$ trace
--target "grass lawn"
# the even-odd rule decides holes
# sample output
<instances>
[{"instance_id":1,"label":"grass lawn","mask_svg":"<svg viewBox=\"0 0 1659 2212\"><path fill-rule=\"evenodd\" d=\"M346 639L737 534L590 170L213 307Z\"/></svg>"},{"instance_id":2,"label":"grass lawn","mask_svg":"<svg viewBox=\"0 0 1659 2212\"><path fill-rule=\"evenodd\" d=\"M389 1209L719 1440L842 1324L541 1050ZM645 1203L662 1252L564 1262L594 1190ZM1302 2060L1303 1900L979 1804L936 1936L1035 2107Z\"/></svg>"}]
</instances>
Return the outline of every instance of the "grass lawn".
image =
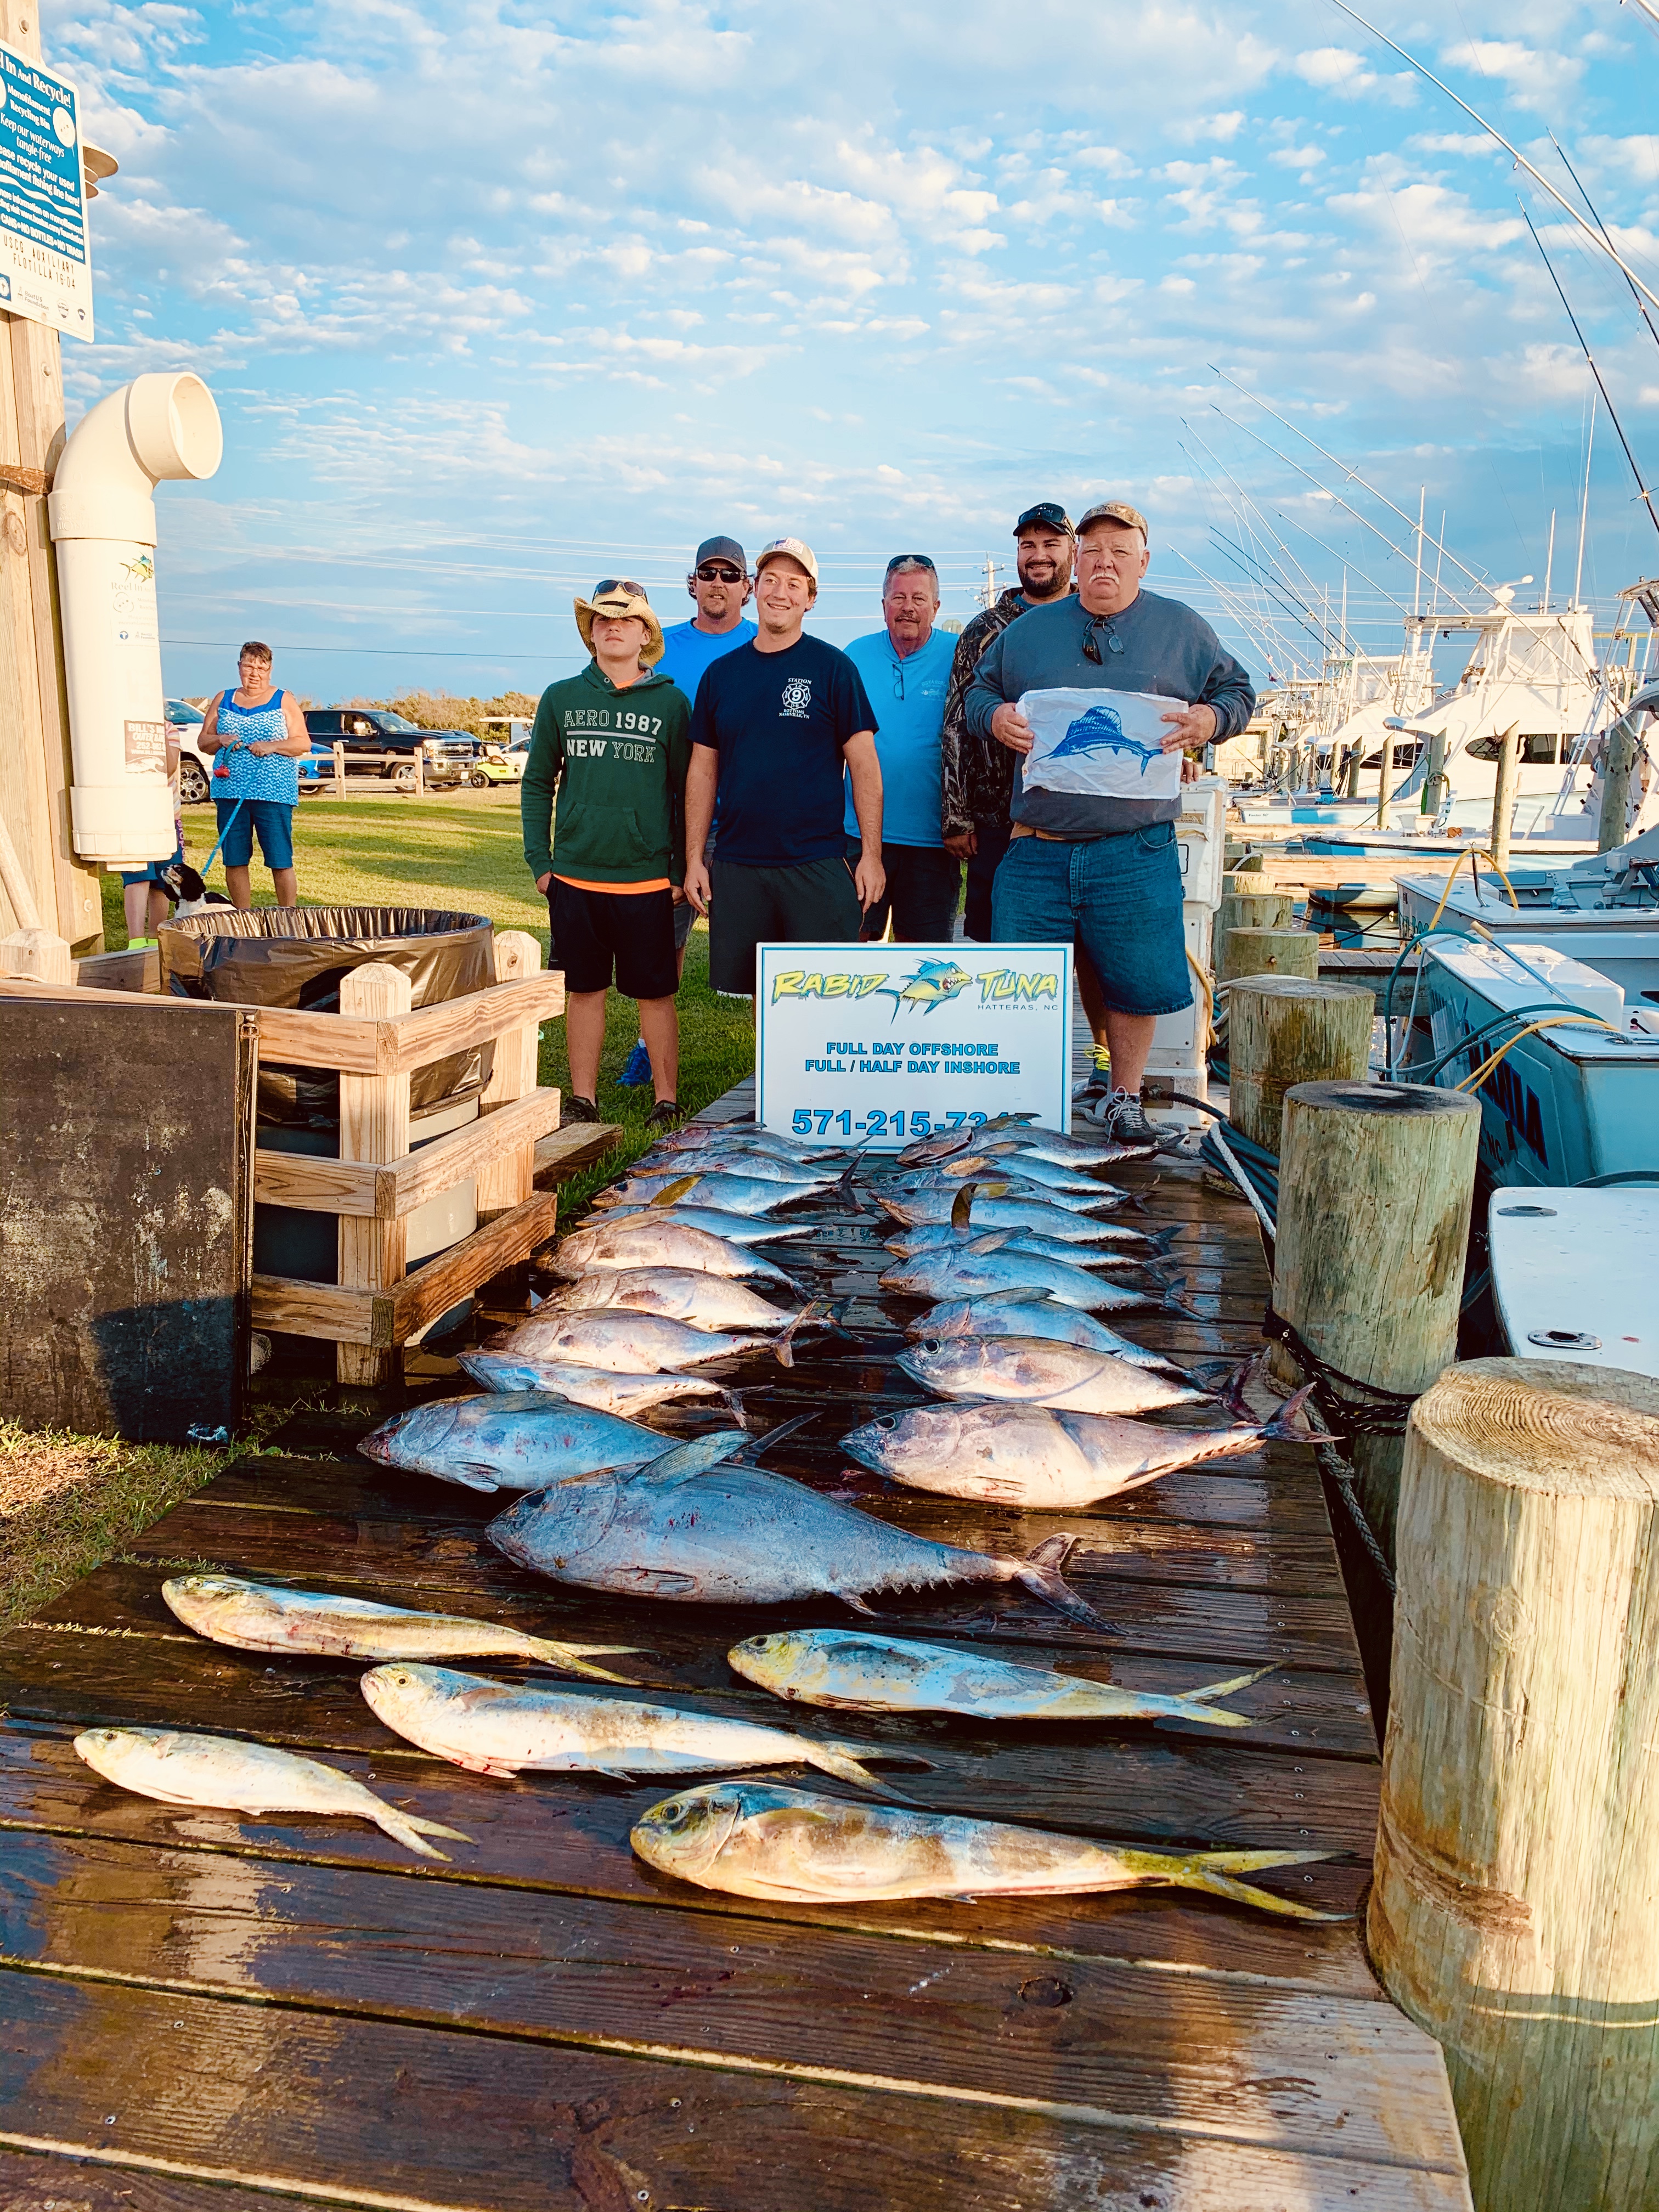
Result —
<instances>
[{"instance_id":1,"label":"grass lawn","mask_svg":"<svg viewBox=\"0 0 1659 2212\"><path fill-rule=\"evenodd\" d=\"M307 904L415 905L483 914L497 927L530 930L548 948L548 915L522 861L517 787L411 798L389 793L338 801L323 795L301 800L295 817L295 861L301 901ZM680 1102L695 1112L753 1071L752 1031L744 1001L719 997L708 988L708 925L699 921L693 930L678 1002L681 1033ZM647 1145L644 1122L653 1100L650 1088L623 1090L615 1082L637 1036L632 1004L611 992L598 1103L604 1118L624 1127L623 1142L567 1185L563 1212L568 1218ZM544 1029L539 1067L542 1083L569 1088L562 1022ZM204 805L185 811L185 854L199 866L215 841L214 816ZM127 943L118 877L102 879L106 942L113 950ZM255 906L274 902L256 848L253 877ZM216 867L210 884L222 890L222 871Z\"/></svg>"}]
</instances>

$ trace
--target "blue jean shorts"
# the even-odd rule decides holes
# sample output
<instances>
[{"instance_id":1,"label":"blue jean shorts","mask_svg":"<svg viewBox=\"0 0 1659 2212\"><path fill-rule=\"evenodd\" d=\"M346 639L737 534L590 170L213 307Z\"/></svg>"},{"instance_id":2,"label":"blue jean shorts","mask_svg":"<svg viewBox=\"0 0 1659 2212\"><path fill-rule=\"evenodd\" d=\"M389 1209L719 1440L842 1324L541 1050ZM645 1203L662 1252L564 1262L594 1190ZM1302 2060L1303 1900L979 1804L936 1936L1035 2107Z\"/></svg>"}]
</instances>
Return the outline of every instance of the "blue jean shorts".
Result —
<instances>
[{"instance_id":1,"label":"blue jean shorts","mask_svg":"<svg viewBox=\"0 0 1659 2212\"><path fill-rule=\"evenodd\" d=\"M251 864L255 831L264 863L273 872L294 867L292 827L294 807L276 802L246 799L240 802L220 799L215 800L218 830L223 833L230 823L220 854L226 867L246 867ZM240 811L232 821L233 811L240 803Z\"/></svg>"},{"instance_id":2,"label":"blue jean shorts","mask_svg":"<svg viewBox=\"0 0 1659 2212\"><path fill-rule=\"evenodd\" d=\"M1173 822L1093 839L1063 842L1016 836L998 867L993 887L993 935L997 941L1079 944L1097 971L1104 1003L1110 1011L1151 1017L1182 1010L1193 1002L1184 939L1181 871Z\"/></svg>"}]
</instances>

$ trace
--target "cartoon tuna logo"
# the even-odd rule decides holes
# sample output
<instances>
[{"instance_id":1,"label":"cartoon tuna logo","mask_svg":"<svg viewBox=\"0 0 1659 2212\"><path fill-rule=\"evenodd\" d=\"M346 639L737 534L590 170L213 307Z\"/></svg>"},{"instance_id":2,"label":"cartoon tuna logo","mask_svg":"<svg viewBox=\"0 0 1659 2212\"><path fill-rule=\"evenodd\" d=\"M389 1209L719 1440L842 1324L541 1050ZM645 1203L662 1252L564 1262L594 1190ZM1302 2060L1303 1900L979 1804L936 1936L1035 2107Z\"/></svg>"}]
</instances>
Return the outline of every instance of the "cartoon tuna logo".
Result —
<instances>
[{"instance_id":1,"label":"cartoon tuna logo","mask_svg":"<svg viewBox=\"0 0 1659 2212\"><path fill-rule=\"evenodd\" d=\"M901 1010L908 1007L924 1012L952 1000L974 980L967 971L953 962L923 960L913 975L904 979L896 989L881 988L872 995L891 995L895 1000L895 1023Z\"/></svg>"},{"instance_id":2,"label":"cartoon tuna logo","mask_svg":"<svg viewBox=\"0 0 1659 2212\"><path fill-rule=\"evenodd\" d=\"M1126 734L1117 711L1107 705L1096 705L1072 721L1048 758L1053 761L1067 756L1105 751L1125 752L1139 758L1139 773L1144 776L1150 764L1161 757L1161 749Z\"/></svg>"}]
</instances>

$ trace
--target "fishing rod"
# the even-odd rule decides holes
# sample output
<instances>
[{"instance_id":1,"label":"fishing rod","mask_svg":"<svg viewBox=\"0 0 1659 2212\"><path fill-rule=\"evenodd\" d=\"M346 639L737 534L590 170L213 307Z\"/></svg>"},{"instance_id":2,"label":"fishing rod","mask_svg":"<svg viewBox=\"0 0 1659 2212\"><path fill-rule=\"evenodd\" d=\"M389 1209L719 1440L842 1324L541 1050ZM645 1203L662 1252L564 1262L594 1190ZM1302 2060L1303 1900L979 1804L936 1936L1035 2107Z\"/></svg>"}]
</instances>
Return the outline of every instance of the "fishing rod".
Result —
<instances>
[{"instance_id":1,"label":"fishing rod","mask_svg":"<svg viewBox=\"0 0 1659 2212\"><path fill-rule=\"evenodd\" d=\"M1272 526L1265 511L1242 486L1236 477L1186 419L1182 417L1183 426L1231 486L1243 508L1252 509L1259 519L1261 532L1275 548L1279 558L1274 564L1283 574L1285 562L1295 570L1310 594L1317 589L1313 577L1279 534ZM1304 526L1296 525L1334 560L1342 557ZM1356 569L1364 580L1387 597L1388 593L1363 571ZM1293 588L1288 574L1285 580L1287 592ZM1247 534L1255 535L1246 522Z\"/></svg>"},{"instance_id":2,"label":"fishing rod","mask_svg":"<svg viewBox=\"0 0 1659 2212\"><path fill-rule=\"evenodd\" d=\"M1553 183L1481 115L1406 50L1381 32L1346 0L1331 0L1331 3L1406 62L1407 65L1448 97L1497 143L1559 204L1574 223L1621 270L1628 281L1655 307L1659 308L1659 298L1627 265L1611 244L1591 227Z\"/></svg>"},{"instance_id":3,"label":"fishing rod","mask_svg":"<svg viewBox=\"0 0 1659 2212\"><path fill-rule=\"evenodd\" d=\"M1337 506L1352 516L1381 541L1395 556L1404 561L1409 561L1411 556L1401 550L1378 526L1351 503L1332 491L1314 474L1292 460L1289 457L1273 447L1271 443L1245 425L1225 415L1224 411L1216 405L1214 410L1232 427L1261 445L1284 465L1303 477ZM1451 599L1455 611L1473 622L1474 618L1474 611L1467 606L1458 596L1451 592L1450 586L1446 586L1447 595ZM1402 511L1392 508L1392 502L1387 501L1382 495L1374 492L1372 488L1354 472L1345 469L1345 474L1351 477L1396 513ZM1478 584L1482 590L1489 592L1492 587L1454 556L1450 556L1456 566L1463 569ZM1346 466L1333 456L1326 455L1340 468ZM1227 377L1226 381L1234 382L1232 379ZM1274 410L1267 409L1268 413L1273 414ZM1316 443L1310 440L1307 440L1310 444ZM1323 451L1316 445L1316 450ZM1242 392L1244 387L1236 386ZM1297 433L1305 437L1306 433ZM1254 396L1245 393L1246 398ZM1296 426L1287 424L1291 428ZM1257 402L1265 406L1266 403Z\"/></svg>"},{"instance_id":4,"label":"fishing rod","mask_svg":"<svg viewBox=\"0 0 1659 2212\"><path fill-rule=\"evenodd\" d=\"M1212 542L1257 583L1293 613L1297 607L1306 618L1298 624L1319 640L1325 650L1342 654L1348 651L1347 644L1286 586L1279 586L1256 572L1261 564L1250 562L1249 556L1222 536L1212 525L1211 533Z\"/></svg>"},{"instance_id":5,"label":"fishing rod","mask_svg":"<svg viewBox=\"0 0 1659 2212\"><path fill-rule=\"evenodd\" d=\"M1237 604L1240 595L1203 568L1179 547L1172 548L1176 556L1216 592L1225 611L1254 637L1255 642L1266 650L1270 666L1274 654L1275 641L1261 633L1259 623L1252 619L1250 615L1241 611Z\"/></svg>"},{"instance_id":6,"label":"fishing rod","mask_svg":"<svg viewBox=\"0 0 1659 2212\"><path fill-rule=\"evenodd\" d=\"M1261 584L1257 582L1257 611L1260 619L1267 625L1278 645L1281 657L1294 660L1294 638L1282 632L1277 621L1261 606L1260 599ZM1217 459L1201 439L1197 437L1189 421L1182 417L1182 426L1188 437L1193 439L1216 465L1221 466ZM1193 459L1199 475L1209 489L1214 489L1210 479L1209 472L1205 467L1203 461L1192 455L1184 440L1181 450ZM1248 519L1239 525L1246 536L1251 536ZM1294 627L1305 628L1306 624L1300 623L1293 614L1292 622ZM1212 535L1215 534L1215 525L1211 523ZM1297 604L1305 607L1305 604L1298 599ZM1226 475L1226 471L1222 467L1221 473ZM1224 495L1223 504L1227 505ZM1297 597L1293 592L1292 598Z\"/></svg>"},{"instance_id":7,"label":"fishing rod","mask_svg":"<svg viewBox=\"0 0 1659 2212\"><path fill-rule=\"evenodd\" d=\"M1611 245L1611 237L1603 221L1560 144L1551 132L1550 141L1605 240ZM1656 343L1659 346L1659 327L1656 327L1647 304L1626 276L1626 282L1643 319Z\"/></svg>"},{"instance_id":8,"label":"fishing rod","mask_svg":"<svg viewBox=\"0 0 1659 2212\"><path fill-rule=\"evenodd\" d=\"M1659 515L1651 495L1643 481L1640 471L1595 358L1526 207L1517 196L1517 204L1563 306L1613 424L1638 487L1638 493L1659 532Z\"/></svg>"},{"instance_id":9,"label":"fishing rod","mask_svg":"<svg viewBox=\"0 0 1659 2212\"><path fill-rule=\"evenodd\" d=\"M1360 475L1358 471L1322 447L1297 425L1285 416L1232 376L1223 371L1215 364L1209 364L1213 373L1231 386L1244 398L1260 407L1277 422L1310 445L1334 467L1341 471L1345 480L1355 483L1407 525L1414 533L1418 526L1417 520L1398 507ZM1449 556L1480 591L1489 592L1492 588L1487 580L1452 555ZM1388 544L1397 557L1407 561L1410 556L1403 553L1365 518L1358 517ZM1277 452L1264 440L1258 440L1271 452ZM1310 481L1318 483L1320 480L1309 475ZM1234 427L1242 428L1245 426L1235 423ZM1325 490L1326 487L1319 483L1320 489ZM1283 461L1287 457L1276 455ZM1231 422L1233 418L1226 417L1223 418ZM1286 461L1287 465L1296 465ZM1303 470L1304 476L1310 473ZM1349 507L1348 512L1356 512ZM1218 406L1216 411L1222 412Z\"/></svg>"}]
</instances>

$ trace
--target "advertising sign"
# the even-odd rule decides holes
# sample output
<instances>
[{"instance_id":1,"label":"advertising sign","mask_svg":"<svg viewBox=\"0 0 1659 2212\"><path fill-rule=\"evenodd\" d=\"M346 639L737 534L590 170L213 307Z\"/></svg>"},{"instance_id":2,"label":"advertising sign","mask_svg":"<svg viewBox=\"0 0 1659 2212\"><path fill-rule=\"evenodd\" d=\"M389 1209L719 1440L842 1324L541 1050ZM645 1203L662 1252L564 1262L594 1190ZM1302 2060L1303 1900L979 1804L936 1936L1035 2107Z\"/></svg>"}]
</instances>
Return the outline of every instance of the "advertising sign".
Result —
<instances>
[{"instance_id":1,"label":"advertising sign","mask_svg":"<svg viewBox=\"0 0 1659 2212\"><path fill-rule=\"evenodd\" d=\"M93 297L77 94L69 82L9 46L0 44L0 310L93 340Z\"/></svg>"},{"instance_id":2,"label":"advertising sign","mask_svg":"<svg viewBox=\"0 0 1659 2212\"><path fill-rule=\"evenodd\" d=\"M775 1132L860 1141L872 1152L891 1151L939 1127L979 1122L1003 1112L1030 1113L1043 1126L1065 1132L1069 1127L1073 951L1069 944L996 945L966 942L940 945L763 944L757 951L757 1121Z\"/></svg>"}]
</instances>

